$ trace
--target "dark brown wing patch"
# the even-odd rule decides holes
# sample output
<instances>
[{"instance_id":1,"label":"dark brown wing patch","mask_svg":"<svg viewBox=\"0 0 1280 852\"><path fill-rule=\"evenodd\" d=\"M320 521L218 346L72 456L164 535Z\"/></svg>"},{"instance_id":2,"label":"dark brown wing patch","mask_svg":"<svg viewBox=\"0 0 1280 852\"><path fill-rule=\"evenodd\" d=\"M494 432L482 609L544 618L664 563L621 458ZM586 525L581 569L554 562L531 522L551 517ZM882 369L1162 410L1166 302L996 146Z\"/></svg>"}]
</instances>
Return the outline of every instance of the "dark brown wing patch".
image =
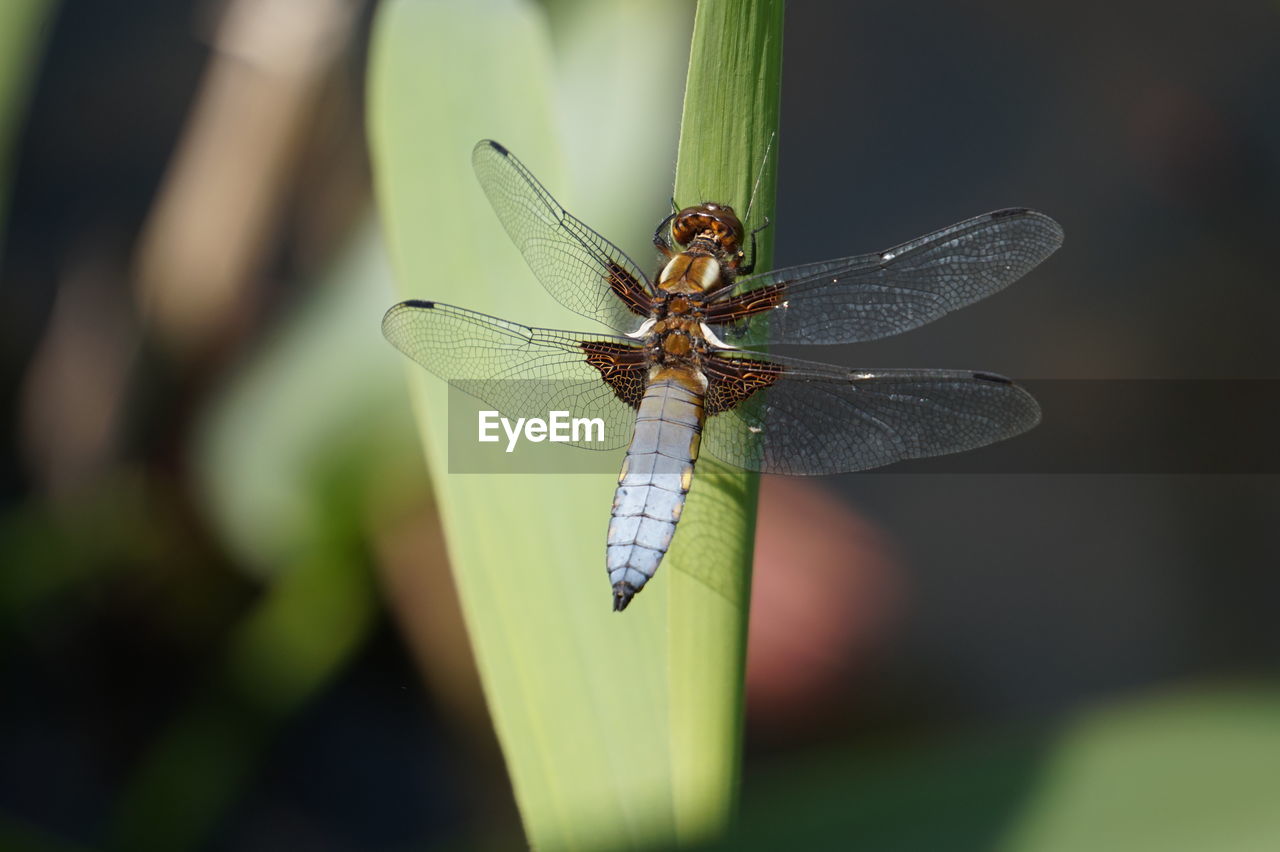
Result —
<instances>
[{"instance_id":1,"label":"dark brown wing patch","mask_svg":"<svg viewBox=\"0 0 1280 852\"><path fill-rule=\"evenodd\" d=\"M586 354L586 361L599 371L603 380L611 387L617 397L632 408L638 408L644 394L648 370L644 350L637 346L599 341L583 341L579 344Z\"/></svg>"},{"instance_id":2,"label":"dark brown wing patch","mask_svg":"<svg viewBox=\"0 0 1280 852\"><path fill-rule=\"evenodd\" d=\"M708 380L708 387L705 400L705 410L708 416L728 411L744 402L758 391L768 387L778 380L785 370L784 366L767 361L750 358L715 356L704 362L704 370Z\"/></svg>"},{"instance_id":3,"label":"dark brown wing patch","mask_svg":"<svg viewBox=\"0 0 1280 852\"><path fill-rule=\"evenodd\" d=\"M613 260L609 260L607 264L608 272L607 281L612 291L627 307L631 312L648 319L651 315L651 297L639 280L627 270Z\"/></svg>"},{"instance_id":4,"label":"dark brown wing patch","mask_svg":"<svg viewBox=\"0 0 1280 852\"><path fill-rule=\"evenodd\" d=\"M755 315L779 307L785 300L786 283L777 283L746 292L724 301L707 307L703 313L707 322L713 324L727 324L743 320Z\"/></svg>"}]
</instances>

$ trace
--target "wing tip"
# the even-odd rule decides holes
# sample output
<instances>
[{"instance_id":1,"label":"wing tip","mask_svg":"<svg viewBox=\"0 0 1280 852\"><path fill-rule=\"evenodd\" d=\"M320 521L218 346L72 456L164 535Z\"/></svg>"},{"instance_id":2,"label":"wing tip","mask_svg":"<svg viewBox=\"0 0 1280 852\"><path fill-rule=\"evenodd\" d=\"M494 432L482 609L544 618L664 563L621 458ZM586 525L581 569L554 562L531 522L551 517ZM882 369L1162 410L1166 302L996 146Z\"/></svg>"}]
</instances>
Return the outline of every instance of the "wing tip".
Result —
<instances>
[{"instance_id":1,"label":"wing tip","mask_svg":"<svg viewBox=\"0 0 1280 852\"><path fill-rule=\"evenodd\" d=\"M481 141L477 147L486 145L491 148L504 157L510 156L510 152L506 147L494 140L487 139Z\"/></svg>"},{"instance_id":2,"label":"wing tip","mask_svg":"<svg viewBox=\"0 0 1280 852\"><path fill-rule=\"evenodd\" d=\"M1042 420L1042 410L1039 403L1029 391L1013 380L998 374L980 371L975 371L970 374L974 380L1009 387L1014 395L1020 399L1023 409L1013 431L1010 434L996 440L1002 440L1026 432L1038 425Z\"/></svg>"},{"instance_id":3,"label":"wing tip","mask_svg":"<svg viewBox=\"0 0 1280 852\"><path fill-rule=\"evenodd\" d=\"M995 220L1018 217L1036 221L1045 228L1055 241L1054 250L1062 245L1065 234L1061 224L1043 212L1027 207L1010 207L990 212L986 217L991 220Z\"/></svg>"},{"instance_id":4,"label":"wing tip","mask_svg":"<svg viewBox=\"0 0 1280 852\"><path fill-rule=\"evenodd\" d=\"M437 303L430 301L411 299L394 304L384 313L381 324L383 335L392 340L393 336L399 318L406 309L434 309Z\"/></svg>"}]
</instances>

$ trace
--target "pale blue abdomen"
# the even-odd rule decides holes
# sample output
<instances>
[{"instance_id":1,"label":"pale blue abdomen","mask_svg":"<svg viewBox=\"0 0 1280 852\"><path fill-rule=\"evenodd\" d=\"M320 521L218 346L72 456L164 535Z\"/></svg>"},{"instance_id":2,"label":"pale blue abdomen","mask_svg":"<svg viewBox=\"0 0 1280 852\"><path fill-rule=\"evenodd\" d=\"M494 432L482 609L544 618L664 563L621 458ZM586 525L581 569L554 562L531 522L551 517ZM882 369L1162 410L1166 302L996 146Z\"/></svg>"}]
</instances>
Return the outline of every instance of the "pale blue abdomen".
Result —
<instances>
[{"instance_id":1,"label":"pale blue abdomen","mask_svg":"<svg viewBox=\"0 0 1280 852\"><path fill-rule=\"evenodd\" d=\"M684 505L696 462L703 420L702 394L695 390L688 371L668 371L651 381L638 409L635 432L625 460L613 504L607 544L607 567L614 594L614 610L623 609L654 575L669 546Z\"/></svg>"}]
</instances>

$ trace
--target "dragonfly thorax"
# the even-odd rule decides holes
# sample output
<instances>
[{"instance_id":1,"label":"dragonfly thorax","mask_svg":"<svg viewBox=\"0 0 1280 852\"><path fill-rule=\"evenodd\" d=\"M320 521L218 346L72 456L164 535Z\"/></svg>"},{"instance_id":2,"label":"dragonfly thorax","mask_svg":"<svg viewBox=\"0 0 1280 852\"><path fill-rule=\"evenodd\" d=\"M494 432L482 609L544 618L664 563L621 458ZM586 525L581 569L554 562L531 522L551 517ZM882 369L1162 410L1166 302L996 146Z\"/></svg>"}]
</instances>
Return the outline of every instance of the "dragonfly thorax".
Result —
<instances>
[{"instance_id":1,"label":"dragonfly thorax","mask_svg":"<svg viewBox=\"0 0 1280 852\"><path fill-rule=\"evenodd\" d=\"M645 343L648 354L648 360L652 363L672 365L697 365L697 356L702 354L706 348L706 343L702 330L703 323L695 313L672 313L655 322L650 328Z\"/></svg>"},{"instance_id":2,"label":"dragonfly thorax","mask_svg":"<svg viewBox=\"0 0 1280 852\"><path fill-rule=\"evenodd\" d=\"M718 260L712 255L687 251L675 255L667 264L659 275L658 290L666 293L691 295L713 290L720 286L723 280L722 268Z\"/></svg>"}]
</instances>

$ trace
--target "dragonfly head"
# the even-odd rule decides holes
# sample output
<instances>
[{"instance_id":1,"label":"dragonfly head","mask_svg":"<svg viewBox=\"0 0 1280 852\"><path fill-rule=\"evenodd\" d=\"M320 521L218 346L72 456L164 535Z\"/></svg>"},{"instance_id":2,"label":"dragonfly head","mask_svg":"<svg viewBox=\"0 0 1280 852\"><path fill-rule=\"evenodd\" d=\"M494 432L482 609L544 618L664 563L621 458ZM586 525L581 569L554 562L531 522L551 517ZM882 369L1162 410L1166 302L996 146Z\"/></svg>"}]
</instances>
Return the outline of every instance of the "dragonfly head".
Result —
<instances>
[{"instance_id":1,"label":"dragonfly head","mask_svg":"<svg viewBox=\"0 0 1280 852\"><path fill-rule=\"evenodd\" d=\"M717 251L729 255L737 255L740 251L744 236L744 227L732 207L708 202L683 209L677 213L672 224L672 236L681 246L688 246L696 240L702 240L712 244Z\"/></svg>"}]
</instances>

